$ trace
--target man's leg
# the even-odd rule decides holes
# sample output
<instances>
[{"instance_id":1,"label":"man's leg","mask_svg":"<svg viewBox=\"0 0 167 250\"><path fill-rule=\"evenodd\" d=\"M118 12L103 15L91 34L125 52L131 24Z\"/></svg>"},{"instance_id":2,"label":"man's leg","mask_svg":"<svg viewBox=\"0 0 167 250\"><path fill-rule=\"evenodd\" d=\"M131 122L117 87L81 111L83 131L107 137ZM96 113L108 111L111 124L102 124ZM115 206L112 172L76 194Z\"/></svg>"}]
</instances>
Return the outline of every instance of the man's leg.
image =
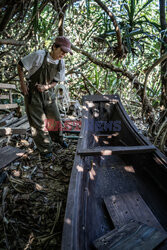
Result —
<instances>
[{"instance_id":1,"label":"man's leg","mask_svg":"<svg viewBox=\"0 0 167 250\"><path fill-rule=\"evenodd\" d=\"M31 128L31 130L32 136L38 149L40 152L41 153L50 153L51 151L51 139L47 130L46 129L45 125L46 121L46 116L43 109L43 103L40 94L41 93L35 92L36 93L32 95L31 103L29 103L28 98L28 96L25 96L25 101L26 111Z\"/></svg>"},{"instance_id":2,"label":"man's leg","mask_svg":"<svg viewBox=\"0 0 167 250\"><path fill-rule=\"evenodd\" d=\"M53 141L61 143L63 142L63 139L62 126L60 114L56 103L55 101L55 97L53 91L54 91L52 88L51 90L45 93L45 101L46 99L45 106L45 112L47 119L49 125L50 122L50 126L48 126L49 133Z\"/></svg>"}]
</instances>

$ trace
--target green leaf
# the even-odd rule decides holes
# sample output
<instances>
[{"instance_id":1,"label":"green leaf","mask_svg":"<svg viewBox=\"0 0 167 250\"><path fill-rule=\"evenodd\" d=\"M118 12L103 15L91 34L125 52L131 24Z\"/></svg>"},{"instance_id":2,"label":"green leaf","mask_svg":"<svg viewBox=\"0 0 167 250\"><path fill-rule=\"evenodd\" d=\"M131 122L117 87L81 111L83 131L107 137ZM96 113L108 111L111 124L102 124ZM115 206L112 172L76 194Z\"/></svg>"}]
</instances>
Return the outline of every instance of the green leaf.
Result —
<instances>
[{"instance_id":1,"label":"green leaf","mask_svg":"<svg viewBox=\"0 0 167 250\"><path fill-rule=\"evenodd\" d=\"M121 5L120 10L124 9L123 8L123 7L127 10L128 14L128 16L130 12L129 7L126 3L122 4Z\"/></svg>"},{"instance_id":2,"label":"green leaf","mask_svg":"<svg viewBox=\"0 0 167 250\"><path fill-rule=\"evenodd\" d=\"M131 0L130 3L130 13L129 14L130 22L133 23L134 16L136 7L135 0Z\"/></svg>"},{"instance_id":3,"label":"green leaf","mask_svg":"<svg viewBox=\"0 0 167 250\"><path fill-rule=\"evenodd\" d=\"M148 0L138 11L135 16L139 15L137 14L139 13L149 5L153 0Z\"/></svg>"},{"instance_id":4,"label":"green leaf","mask_svg":"<svg viewBox=\"0 0 167 250\"><path fill-rule=\"evenodd\" d=\"M113 31L107 31L102 34L99 35L100 38L105 38L111 36L116 36L116 34L115 30Z\"/></svg>"},{"instance_id":5,"label":"green leaf","mask_svg":"<svg viewBox=\"0 0 167 250\"><path fill-rule=\"evenodd\" d=\"M139 29L135 29L137 30L134 30L127 34L127 37L130 37L141 34L144 34L143 30Z\"/></svg>"},{"instance_id":6,"label":"green leaf","mask_svg":"<svg viewBox=\"0 0 167 250\"><path fill-rule=\"evenodd\" d=\"M89 18L90 14L90 0L86 0L86 4L87 14L87 18Z\"/></svg>"},{"instance_id":7,"label":"green leaf","mask_svg":"<svg viewBox=\"0 0 167 250\"><path fill-rule=\"evenodd\" d=\"M139 21L138 22L136 18L136 24L141 24L139 25L145 24L143 25L148 24L154 27L160 32L161 28L159 24L155 22L149 20L146 16L143 15L141 16ZM146 20L141 20L143 18Z\"/></svg>"}]
</instances>

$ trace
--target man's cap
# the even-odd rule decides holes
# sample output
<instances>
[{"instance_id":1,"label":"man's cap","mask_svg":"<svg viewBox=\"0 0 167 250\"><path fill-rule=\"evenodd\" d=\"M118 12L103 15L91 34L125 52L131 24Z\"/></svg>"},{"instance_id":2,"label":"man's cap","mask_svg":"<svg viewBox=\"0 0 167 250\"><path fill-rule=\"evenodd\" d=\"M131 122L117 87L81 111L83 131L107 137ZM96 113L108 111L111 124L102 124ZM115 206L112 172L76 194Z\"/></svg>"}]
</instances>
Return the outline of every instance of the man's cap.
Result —
<instances>
[{"instance_id":1,"label":"man's cap","mask_svg":"<svg viewBox=\"0 0 167 250\"><path fill-rule=\"evenodd\" d=\"M71 50L71 43L68 38L67 38L63 36L59 36L57 37L56 37L55 41L55 45L59 45L62 50L66 53L68 53L69 52L72 56L73 54L73 52Z\"/></svg>"}]
</instances>

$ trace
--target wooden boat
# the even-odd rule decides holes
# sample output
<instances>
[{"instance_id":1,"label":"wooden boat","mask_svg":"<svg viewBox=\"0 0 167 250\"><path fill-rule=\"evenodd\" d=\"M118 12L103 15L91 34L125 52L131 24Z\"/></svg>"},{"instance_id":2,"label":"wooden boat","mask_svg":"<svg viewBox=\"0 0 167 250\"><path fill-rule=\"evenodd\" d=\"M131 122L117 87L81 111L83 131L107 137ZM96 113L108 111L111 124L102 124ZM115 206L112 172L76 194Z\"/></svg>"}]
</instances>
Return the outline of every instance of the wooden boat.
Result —
<instances>
[{"instance_id":1,"label":"wooden boat","mask_svg":"<svg viewBox=\"0 0 167 250\"><path fill-rule=\"evenodd\" d=\"M62 250L115 249L127 250L134 249L142 250L157 249L167 249L167 162L167 158L140 133L128 116L123 107L118 95L107 95L101 96L96 95L83 97L83 107L82 126L76 153L69 187L62 239Z\"/></svg>"}]
</instances>

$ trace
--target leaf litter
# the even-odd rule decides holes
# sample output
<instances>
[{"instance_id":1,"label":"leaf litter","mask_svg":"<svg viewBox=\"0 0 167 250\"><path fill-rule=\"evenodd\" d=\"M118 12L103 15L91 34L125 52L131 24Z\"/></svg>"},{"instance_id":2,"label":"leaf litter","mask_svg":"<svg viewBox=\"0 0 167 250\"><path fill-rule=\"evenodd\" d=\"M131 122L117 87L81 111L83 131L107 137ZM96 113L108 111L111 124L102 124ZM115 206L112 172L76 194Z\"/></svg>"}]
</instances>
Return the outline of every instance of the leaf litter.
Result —
<instances>
[{"instance_id":1,"label":"leaf litter","mask_svg":"<svg viewBox=\"0 0 167 250\"><path fill-rule=\"evenodd\" d=\"M69 143L69 149L62 149L59 144L54 144L54 151L55 158L54 162L48 160L43 162L34 147L34 145L30 135L16 135L11 138L9 145L26 149L27 154L26 157L18 159L13 162L1 170L0 175L0 181L5 173L4 179L0 183L0 196L1 200L0 213L0 249L24 250L31 249L39 250L46 249L50 250L54 249L58 250L61 249L61 241L66 202L67 198L68 187L76 149L77 141L72 140L67 142Z\"/></svg>"}]
</instances>

